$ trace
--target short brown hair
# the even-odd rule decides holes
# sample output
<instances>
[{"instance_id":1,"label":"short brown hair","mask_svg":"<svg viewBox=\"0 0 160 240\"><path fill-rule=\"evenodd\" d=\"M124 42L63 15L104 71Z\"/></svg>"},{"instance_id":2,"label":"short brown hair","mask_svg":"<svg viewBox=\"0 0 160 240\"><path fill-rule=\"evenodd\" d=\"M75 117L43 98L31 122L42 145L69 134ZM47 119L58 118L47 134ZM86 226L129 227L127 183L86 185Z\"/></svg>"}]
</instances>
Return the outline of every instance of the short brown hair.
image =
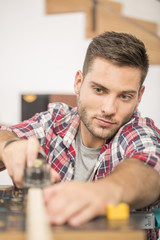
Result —
<instances>
[{"instance_id":1,"label":"short brown hair","mask_svg":"<svg viewBox=\"0 0 160 240\"><path fill-rule=\"evenodd\" d=\"M114 32L104 32L104 33L92 39L91 43L90 43L86 53L86 55L83 67L83 73L84 77L85 77L89 70L94 60L98 57L105 59L111 62L116 65L121 66L128 66L138 68L142 71L141 78L141 85L142 85L144 81L148 71L149 65L148 55L147 55L145 46L143 42L132 35L131 34Z\"/></svg>"}]
</instances>

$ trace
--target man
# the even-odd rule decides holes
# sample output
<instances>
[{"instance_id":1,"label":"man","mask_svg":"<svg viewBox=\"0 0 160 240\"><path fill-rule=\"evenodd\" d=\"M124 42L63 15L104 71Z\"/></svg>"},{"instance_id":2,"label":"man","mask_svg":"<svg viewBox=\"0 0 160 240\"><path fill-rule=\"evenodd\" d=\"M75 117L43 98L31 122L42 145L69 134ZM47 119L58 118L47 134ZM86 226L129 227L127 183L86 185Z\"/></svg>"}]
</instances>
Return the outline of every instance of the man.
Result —
<instances>
[{"instance_id":1,"label":"man","mask_svg":"<svg viewBox=\"0 0 160 240\"><path fill-rule=\"evenodd\" d=\"M158 199L160 195L160 132L154 125L153 121L148 118L141 118L137 109L145 88L143 84L145 78L148 70L148 59L144 45L141 41L129 34L112 32L105 32L105 33L93 39L88 48L83 68L83 72L79 71L76 73L74 86L77 97L77 108L73 108L62 103L50 104L47 112L37 114L32 118L18 125L7 128L3 127L0 133L0 150L1 168L6 167L15 184L19 187L22 187L23 172L26 160L29 166L36 157L38 150L43 148L47 157L47 161L54 170L53 176L55 180L62 182L44 189L44 197L51 222L59 225L67 222L72 225L79 225L99 215L104 215L106 212L106 205L111 204L116 205L122 202L129 204L131 208L137 209L148 206L155 203Z\"/></svg>"}]
</instances>

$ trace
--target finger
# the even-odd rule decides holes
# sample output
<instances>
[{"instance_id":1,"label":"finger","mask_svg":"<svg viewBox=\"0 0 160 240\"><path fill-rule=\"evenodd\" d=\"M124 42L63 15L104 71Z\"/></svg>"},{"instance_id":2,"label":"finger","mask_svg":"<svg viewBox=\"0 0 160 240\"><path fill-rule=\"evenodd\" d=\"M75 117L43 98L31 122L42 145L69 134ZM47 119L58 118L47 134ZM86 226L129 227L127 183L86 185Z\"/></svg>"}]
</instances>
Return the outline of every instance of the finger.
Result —
<instances>
[{"instance_id":1,"label":"finger","mask_svg":"<svg viewBox=\"0 0 160 240\"><path fill-rule=\"evenodd\" d=\"M2 153L2 157L3 161L4 164L6 169L7 169L8 173L11 178L13 177L13 174L12 161L11 162L12 158L8 153L5 148Z\"/></svg>"},{"instance_id":2,"label":"finger","mask_svg":"<svg viewBox=\"0 0 160 240\"><path fill-rule=\"evenodd\" d=\"M35 138L32 137L28 139L27 150L27 166L30 167L32 166L32 162L37 158L39 147L40 146L39 141Z\"/></svg>"},{"instance_id":3,"label":"finger","mask_svg":"<svg viewBox=\"0 0 160 240\"><path fill-rule=\"evenodd\" d=\"M69 225L74 226L78 226L83 224L87 222L92 219L98 215L96 209L95 211L94 207L88 204L88 205L85 206L85 208L83 208L83 210L76 213L67 220L69 221L67 221Z\"/></svg>"},{"instance_id":4,"label":"finger","mask_svg":"<svg viewBox=\"0 0 160 240\"><path fill-rule=\"evenodd\" d=\"M10 164L8 164L8 162L5 163L5 166L8 172L8 175L10 176L11 179L13 179L13 169L12 166ZM9 159L8 159L9 160ZM10 161L9 162L10 162Z\"/></svg>"},{"instance_id":5,"label":"finger","mask_svg":"<svg viewBox=\"0 0 160 240\"><path fill-rule=\"evenodd\" d=\"M64 183L59 183L52 186L49 186L48 188L48 186L43 189L44 202L47 204L50 200L51 198L57 194L62 190L63 186Z\"/></svg>"},{"instance_id":6,"label":"finger","mask_svg":"<svg viewBox=\"0 0 160 240\"><path fill-rule=\"evenodd\" d=\"M87 196L82 197L81 191L74 191L77 190L77 186L76 184L76 189L73 189L74 183L63 183L65 184L60 184L58 185L63 186L63 189L55 194L50 196L50 199L48 199L47 206L47 210L49 214L49 218L52 223L59 225L65 223L71 216L80 211L83 211L83 207L84 209L89 203L90 205L90 198L86 197Z\"/></svg>"},{"instance_id":7,"label":"finger","mask_svg":"<svg viewBox=\"0 0 160 240\"><path fill-rule=\"evenodd\" d=\"M49 218L52 224L53 223L59 225L63 224L63 223L67 222L72 225L80 225L98 215L102 215L104 206L104 202L99 195L98 196L94 190L93 192L93 186L92 188L91 184L81 183L69 182L71 183L64 183L62 186L63 186L62 191L60 191L56 193L53 191L53 195L50 196L50 200L49 198L47 204L47 209L49 213ZM61 186L62 185L60 183L59 186Z\"/></svg>"},{"instance_id":8,"label":"finger","mask_svg":"<svg viewBox=\"0 0 160 240\"><path fill-rule=\"evenodd\" d=\"M65 197L63 200L59 201L58 206L56 204L56 206L52 204L51 205L48 209L49 217L49 219L52 224L61 225L67 222L68 220L73 218L74 216L79 214L79 212L84 211L88 204L84 201L69 201L69 199L66 201Z\"/></svg>"},{"instance_id":9,"label":"finger","mask_svg":"<svg viewBox=\"0 0 160 240\"><path fill-rule=\"evenodd\" d=\"M43 192L44 194L44 199L46 203L51 200L49 199L54 197L53 196L55 197L58 193L59 194L58 197L61 198L59 197L64 197L66 200L66 195L68 199L72 197L73 199L73 196L78 194L81 199L81 193L79 191L79 187L84 187L80 185L84 185L82 183L73 181L69 181L71 182L63 182L53 185L55 186L46 187Z\"/></svg>"},{"instance_id":10,"label":"finger","mask_svg":"<svg viewBox=\"0 0 160 240\"><path fill-rule=\"evenodd\" d=\"M3 153L3 157L5 164L6 167L8 171L9 176L10 176L17 187L22 187L22 182L24 169L25 163L25 147L26 143L25 141L21 141L19 142L15 142L11 144L8 148L4 149Z\"/></svg>"},{"instance_id":11,"label":"finger","mask_svg":"<svg viewBox=\"0 0 160 240\"><path fill-rule=\"evenodd\" d=\"M60 179L60 174L55 171L55 170L50 167L50 171L51 179L52 183L55 183L60 182L61 178ZM50 166L49 163L48 165Z\"/></svg>"},{"instance_id":12,"label":"finger","mask_svg":"<svg viewBox=\"0 0 160 240\"><path fill-rule=\"evenodd\" d=\"M15 184L18 188L22 188L23 184L24 169L25 167L25 155L21 152L19 152L16 157L16 166L13 167L13 177L12 177Z\"/></svg>"}]
</instances>

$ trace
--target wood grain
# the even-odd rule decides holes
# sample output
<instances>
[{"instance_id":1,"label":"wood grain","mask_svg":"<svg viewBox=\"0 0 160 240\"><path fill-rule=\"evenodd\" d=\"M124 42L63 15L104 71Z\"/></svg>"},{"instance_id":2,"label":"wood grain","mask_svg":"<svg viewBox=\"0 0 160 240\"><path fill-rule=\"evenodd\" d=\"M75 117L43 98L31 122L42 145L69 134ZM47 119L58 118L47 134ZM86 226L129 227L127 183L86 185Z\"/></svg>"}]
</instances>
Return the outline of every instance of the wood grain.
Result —
<instances>
[{"instance_id":1,"label":"wood grain","mask_svg":"<svg viewBox=\"0 0 160 240\"><path fill-rule=\"evenodd\" d=\"M26 224L27 236L27 240L53 240L53 238L51 232L50 226L47 220L46 212L45 207L43 200L43 198L42 189L38 188L30 188L28 192L27 207L27 219Z\"/></svg>"}]
</instances>

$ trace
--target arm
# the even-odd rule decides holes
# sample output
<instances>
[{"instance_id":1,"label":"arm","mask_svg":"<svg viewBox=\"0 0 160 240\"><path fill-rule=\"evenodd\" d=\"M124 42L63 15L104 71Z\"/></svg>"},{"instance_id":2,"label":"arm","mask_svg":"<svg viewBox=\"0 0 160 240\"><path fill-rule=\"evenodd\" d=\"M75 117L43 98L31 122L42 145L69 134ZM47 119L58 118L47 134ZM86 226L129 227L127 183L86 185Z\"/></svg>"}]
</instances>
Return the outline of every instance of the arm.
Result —
<instances>
[{"instance_id":1,"label":"arm","mask_svg":"<svg viewBox=\"0 0 160 240\"><path fill-rule=\"evenodd\" d=\"M6 167L10 176L13 180L17 187L22 187L23 174L26 162L27 160L29 164L36 159L38 151L41 147L37 139L35 138L31 138L27 140L22 139L19 142L20 138L10 131L2 130L0 132L0 166L1 168ZM13 139L17 139L17 141L12 142L8 145L5 147L6 142Z\"/></svg>"},{"instance_id":2,"label":"arm","mask_svg":"<svg viewBox=\"0 0 160 240\"><path fill-rule=\"evenodd\" d=\"M149 166L144 164L143 162L135 158L131 158L124 161L116 167L112 174L106 178L106 181L110 181L114 183L116 185L120 187L121 196L120 198L120 202L124 202L129 204L132 208L141 208L146 206L152 203L157 200L160 195L160 176L156 170Z\"/></svg>"},{"instance_id":3,"label":"arm","mask_svg":"<svg viewBox=\"0 0 160 240\"><path fill-rule=\"evenodd\" d=\"M30 119L21 123L17 125L9 127L3 127L0 129L6 129L0 131L0 169L6 167L10 176L13 180L17 187L22 187L23 174L26 162L30 164L27 165L32 165L29 163L36 159L38 151L43 150L42 145L45 149L46 141L46 137L48 136L50 142L51 132L53 127L52 125L55 118L54 109L53 105L52 108L47 111L43 113L37 114ZM52 170L51 173L54 181L59 181L60 178L59 174ZM15 138L19 139L20 136L21 141L16 141L11 143L4 148L6 142L10 140Z\"/></svg>"},{"instance_id":4,"label":"arm","mask_svg":"<svg viewBox=\"0 0 160 240\"><path fill-rule=\"evenodd\" d=\"M21 139L21 141L19 141L20 139L15 134L8 131L2 130L0 132L0 168L2 168L6 167L10 176L13 180L15 185L20 188L23 186L23 177L24 169L27 161L27 165L31 165L31 162L35 160L37 156L39 150L43 151L43 149L37 139L32 137L26 140L27 139ZM59 174L52 169L51 170L51 177L52 181L58 181L61 179L60 178ZM11 143L4 148L5 145L7 141L12 140L12 139L16 139L18 140Z\"/></svg>"},{"instance_id":5,"label":"arm","mask_svg":"<svg viewBox=\"0 0 160 240\"><path fill-rule=\"evenodd\" d=\"M144 165L139 159L130 159L125 160L120 164L119 164L111 174L105 178L94 182L75 182L61 183L46 189L44 191L45 202L49 213L50 221L55 224L62 224L66 222L72 225L79 225L99 215L106 215L106 205L111 204L116 205L122 202L128 203L132 208L137 208L144 207L157 200L160 194L160 176L155 170L148 166Z\"/></svg>"},{"instance_id":6,"label":"arm","mask_svg":"<svg viewBox=\"0 0 160 240\"><path fill-rule=\"evenodd\" d=\"M10 176L16 185L18 187L22 187L23 174L26 163L27 161L29 166L30 164L31 166L30 162L32 162L37 156L38 150L43 148L40 146L45 144L45 137L44 126L46 122L43 123L43 118L44 120L43 114L39 114L34 116L30 119L20 124L13 126L8 127L2 126L0 129L1 129L0 134L0 167L2 170L5 166L6 167ZM5 147L4 147L7 141L11 140L12 139L21 139L21 141L16 141L11 143Z\"/></svg>"},{"instance_id":7,"label":"arm","mask_svg":"<svg viewBox=\"0 0 160 240\"><path fill-rule=\"evenodd\" d=\"M2 155L3 149L7 141L14 139L19 139L16 135L10 132L5 130L1 130L0 133L0 169L5 167L5 166L2 160Z\"/></svg>"}]
</instances>

